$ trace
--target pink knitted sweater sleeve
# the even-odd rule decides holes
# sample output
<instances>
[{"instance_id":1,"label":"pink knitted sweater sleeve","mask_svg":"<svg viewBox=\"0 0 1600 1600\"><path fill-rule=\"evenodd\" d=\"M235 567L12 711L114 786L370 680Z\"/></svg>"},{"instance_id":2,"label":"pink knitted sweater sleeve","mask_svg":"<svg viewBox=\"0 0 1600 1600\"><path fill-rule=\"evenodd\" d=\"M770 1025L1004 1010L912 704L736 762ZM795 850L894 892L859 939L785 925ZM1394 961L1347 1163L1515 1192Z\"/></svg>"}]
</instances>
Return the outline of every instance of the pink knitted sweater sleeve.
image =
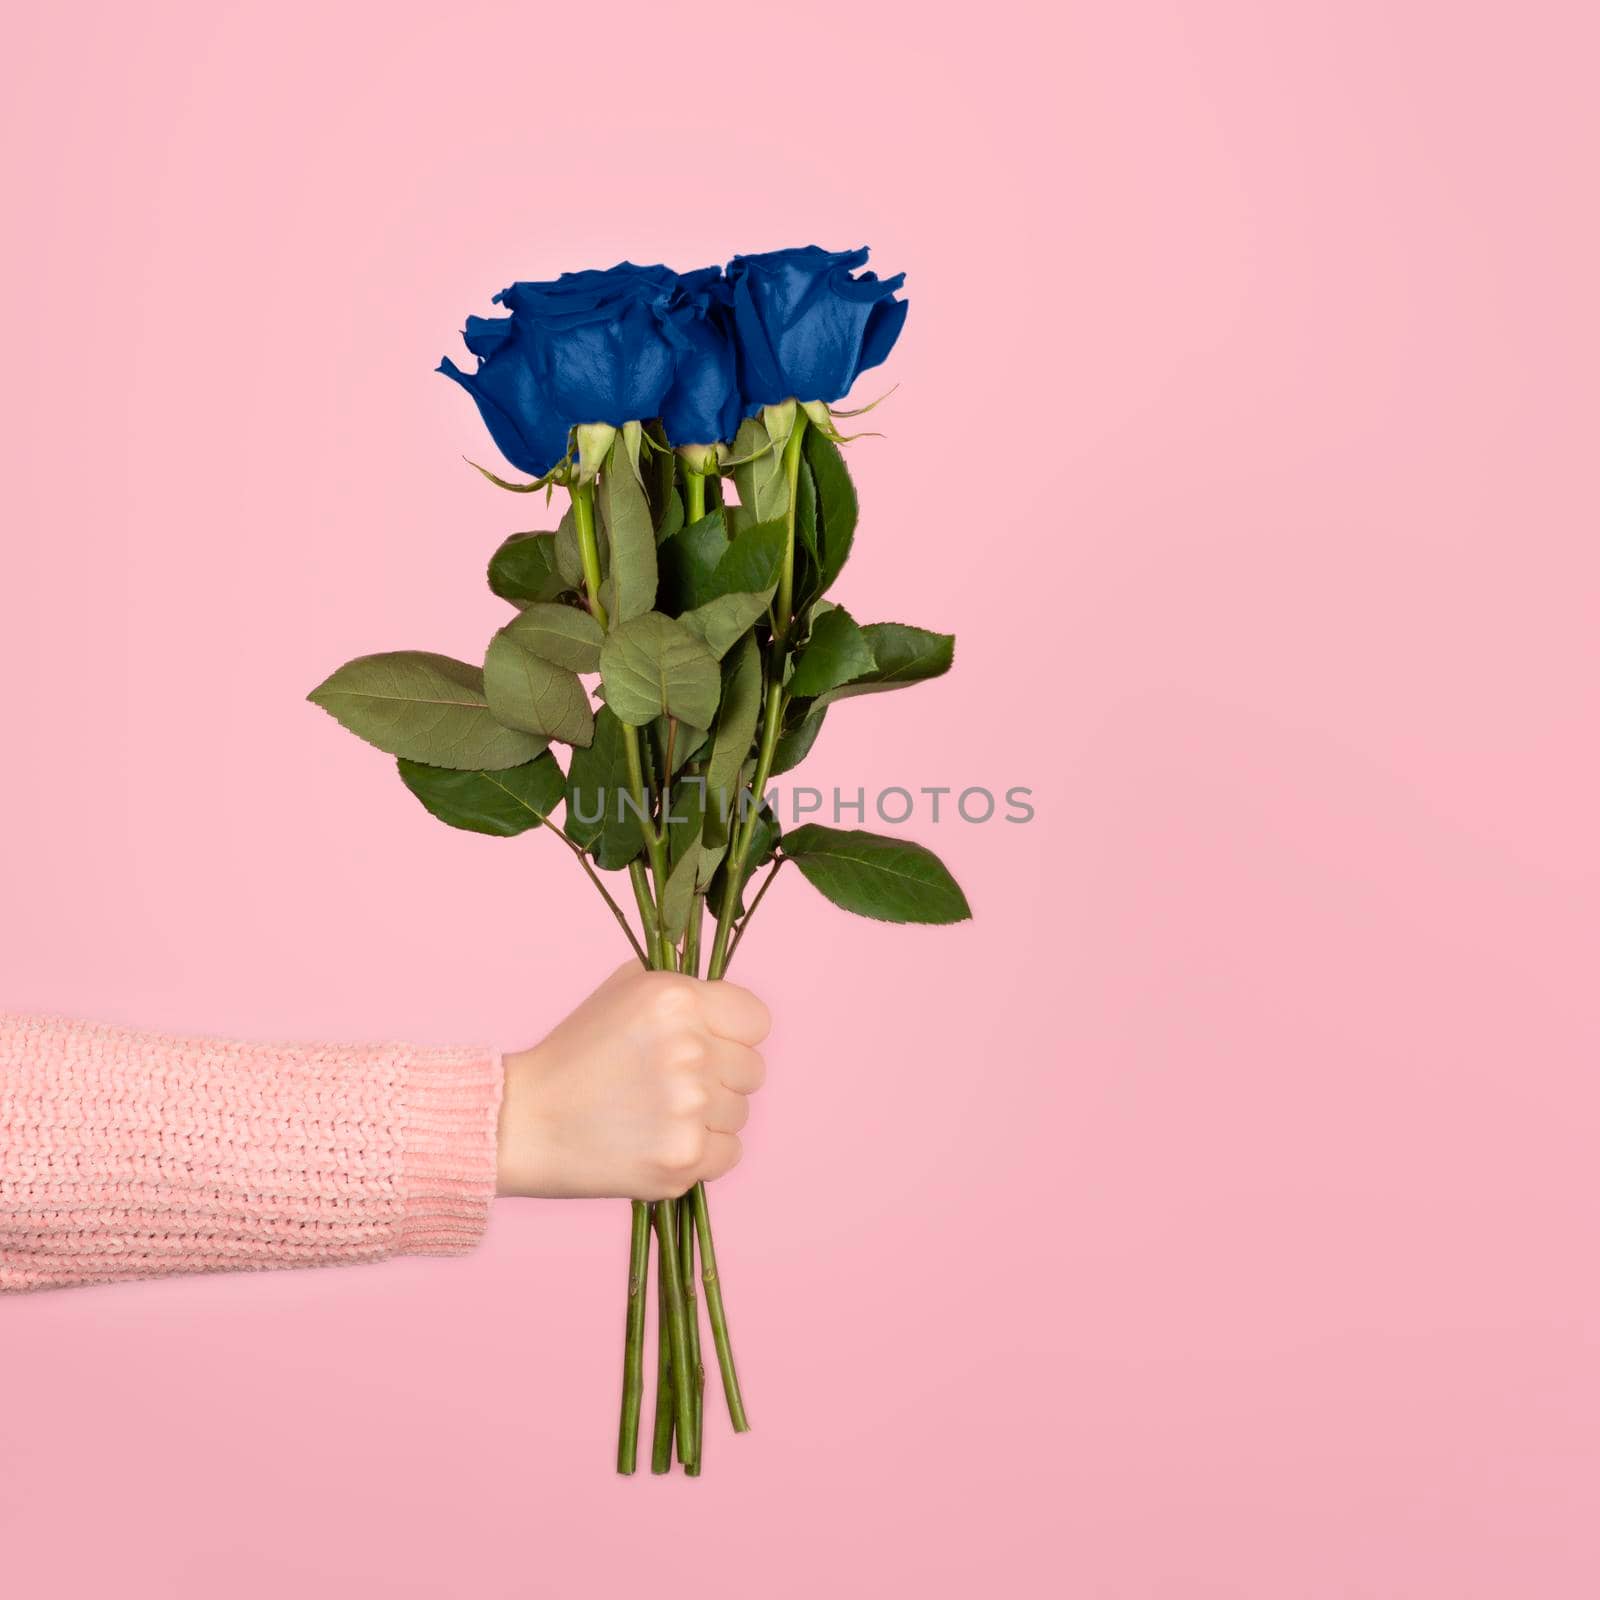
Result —
<instances>
[{"instance_id":1,"label":"pink knitted sweater sleeve","mask_svg":"<svg viewBox=\"0 0 1600 1600\"><path fill-rule=\"evenodd\" d=\"M122 1027L0 1012L0 1291L111 1282L172 1273L375 1261L394 1254L454 1254L472 1248L485 1228L494 1189L501 1064L496 1052L471 1048L257 1044L158 1035Z\"/></svg>"}]
</instances>

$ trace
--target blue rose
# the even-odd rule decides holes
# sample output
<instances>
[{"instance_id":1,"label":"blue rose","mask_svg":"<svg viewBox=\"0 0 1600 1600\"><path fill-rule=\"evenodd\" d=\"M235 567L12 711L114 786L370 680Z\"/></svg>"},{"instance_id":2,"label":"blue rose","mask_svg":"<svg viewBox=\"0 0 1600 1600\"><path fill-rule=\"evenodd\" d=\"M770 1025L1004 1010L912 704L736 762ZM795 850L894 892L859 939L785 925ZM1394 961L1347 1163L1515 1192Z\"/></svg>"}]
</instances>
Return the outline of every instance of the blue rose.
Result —
<instances>
[{"instance_id":1,"label":"blue rose","mask_svg":"<svg viewBox=\"0 0 1600 1600\"><path fill-rule=\"evenodd\" d=\"M738 380L731 290L719 267L709 267L684 275L667 308L665 331L675 348L674 378L662 405L661 420L669 442L675 445L715 444L732 440L743 413Z\"/></svg>"},{"instance_id":2,"label":"blue rose","mask_svg":"<svg viewBox=\"0 0 1600 1600\"><path fill-rule=\"evenodd\" d=\"M667 332L668 306L681 287L678 275L662 265L641 267L626 262L610 269L566 273L552 282L514 284L495 297L511 314L500 318L469 317L463 339L480 362L475 373L462 372L446 357L438 369L471 393L500 451L520 470L539 477L564 457L572 427L597 421L614 425L658 416L674 377L679 341Z\"/></svg>"},{"instance_id":3,"label":"blue rose","mask_svg":"<svg viewBox=\"0 0 1600 1600\"><path fill-rule=\"evenodd\" d=\"M904 281L904 273L880 282L874 273L853 274L868 258L868 249L835 253L809 246L734 258L727 269L737 331L740 381L745 414L790 399L831 402L845 396L861 372L885 361L907 316L907 303L893 297Z\"/></svg>"}]
</instances>

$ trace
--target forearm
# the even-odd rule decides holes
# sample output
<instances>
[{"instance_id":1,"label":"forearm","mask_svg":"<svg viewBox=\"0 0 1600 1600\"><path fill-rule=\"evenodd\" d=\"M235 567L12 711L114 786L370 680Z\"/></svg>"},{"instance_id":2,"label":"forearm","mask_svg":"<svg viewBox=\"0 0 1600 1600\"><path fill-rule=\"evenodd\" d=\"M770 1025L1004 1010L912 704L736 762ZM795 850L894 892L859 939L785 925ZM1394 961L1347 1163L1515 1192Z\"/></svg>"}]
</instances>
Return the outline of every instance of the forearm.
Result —
<instances>
[{"instance_id":1,"label":"forearm","mask_svg":"<svg viewBox=\"0 0 1600 1600\"><path fill-rule=\"evenodd\" d=\"M400 1253L449 1254L469 1249L481 1236L494 1190L501 1065L496 1052L471 1048L258 1044L168 1036L52 1018L0 1015L0 1290L118 1281L177 1272L270 1268L369 1261Z\"/></svg>"}]
</instances>

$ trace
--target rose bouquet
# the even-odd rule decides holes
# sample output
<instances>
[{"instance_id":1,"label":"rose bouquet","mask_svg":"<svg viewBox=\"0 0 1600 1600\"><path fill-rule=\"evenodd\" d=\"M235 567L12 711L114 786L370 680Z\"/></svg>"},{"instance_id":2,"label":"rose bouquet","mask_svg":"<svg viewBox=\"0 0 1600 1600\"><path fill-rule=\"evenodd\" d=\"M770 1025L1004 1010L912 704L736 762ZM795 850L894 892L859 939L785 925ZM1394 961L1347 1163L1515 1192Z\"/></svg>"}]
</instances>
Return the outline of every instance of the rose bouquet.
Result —
<instances>
[{"instance_id":1,"label":"rose bouquet","mask_svg":"<svg viewBox=\"0 0 1600 1600\"><path fill-rule=\"evenodd\" d=\"M914 684L950 668L954 638L892 621L861 625L830 597L856 534L857 499L842 457L834 403L891 351L907 315L898 278L856 272L868 254L804 248L750 256L688 274L628 264L512 286L496 298L508 315L467 319L464 338L477 370L439 367L473 396L499 450L527 481L483 475L513 493L565 491L568 503L554 531L512 533L489 559L488 585L517 612L489 641L481 665L418 650L364 656L342 665L308 697L359 737L398 759L399 778L431 814L454 827L507 838L541 827L565 843L647 967L720 978L786 861L836 906L890 922L948 923L971 914L961 890L933 852L905 840L808 823L783 833L767 784L803 760L836 702ZM700 1470L704 1381L697 1280L734 1430L748 1427L731 1345L706 1194L700 1183L680 1198L633 1203L617 1470L634 1471L642 1394L650 1242L656 1240L658 1319L654 1470ZM570 747L565 770L551 747Z\"/></svg>"}]
</instances>

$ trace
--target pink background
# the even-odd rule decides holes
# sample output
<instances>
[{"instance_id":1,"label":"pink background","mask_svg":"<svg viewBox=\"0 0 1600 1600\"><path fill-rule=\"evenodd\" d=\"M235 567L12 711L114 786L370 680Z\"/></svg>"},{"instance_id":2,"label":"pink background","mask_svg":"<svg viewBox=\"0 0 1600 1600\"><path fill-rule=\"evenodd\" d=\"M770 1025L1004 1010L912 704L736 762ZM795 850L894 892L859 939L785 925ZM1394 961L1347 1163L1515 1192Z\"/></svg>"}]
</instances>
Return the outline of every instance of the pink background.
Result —
<instances>
[{"instance_id":1,"label":"pink background","mask_svg":"<svg viewBox=\"0 0 1600 1600\"><path fill-rule=\"evenodd\" d=\"M780 1019L744 1165L717 1193L732 1312L758 1432L734 1441L716 1416L701 1483L610 1474L626 1215L618 1205L507 1204L469 1260L67 1292L0 1304L0 1547L15 1592L122 1596L1046 1594L1119 1598L1591 1597L1600 1587L1596 1126L1599 604L1594 15L1585 5L986 5L962 20L923 4L711 10L250 3L20 8L9 21L1 107L12 241L4 257L4 809L0 1003L229 1034L530 1041L619 957L614 928L559 850L447 833L302 695L349 654L410 645L473 655L505 612L479 582L488 550L531 513L461 465L490 449L467 400L428 370L504 281L628 257L692 267L744 248L871 242L880 270L908 269L913 308L878 439L854 448L865 524L840 595L856 612L957 630L957 671L941 684L836 711L808 772L823 784L1031 784L1032 826L912 823L970 889L971 926L901 932L846 918L788 879L740 959Z\"/></svg>"}]
</instances>

